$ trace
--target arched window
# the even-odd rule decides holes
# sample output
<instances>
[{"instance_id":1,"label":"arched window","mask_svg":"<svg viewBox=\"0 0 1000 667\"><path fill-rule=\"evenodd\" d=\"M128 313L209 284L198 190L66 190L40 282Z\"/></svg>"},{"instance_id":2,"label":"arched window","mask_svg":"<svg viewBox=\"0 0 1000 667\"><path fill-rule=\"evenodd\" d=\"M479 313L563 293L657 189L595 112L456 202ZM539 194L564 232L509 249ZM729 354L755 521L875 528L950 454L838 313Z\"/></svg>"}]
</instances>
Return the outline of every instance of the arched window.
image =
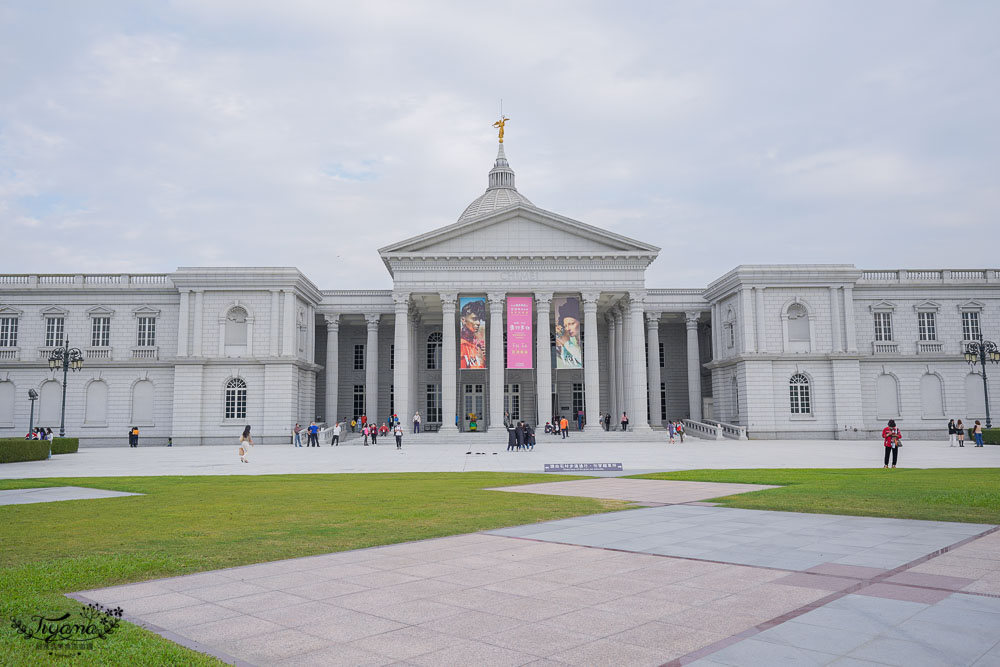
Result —
<instances>
[{"instance_id":1,"label":"arched window","mask_svg":"<svg viewBox=\"0 0 1000 667\"><path fill-rule=\"evenodd\" d=\"M943 418L944 412L942 394L942 383L940 377L935 374L928 373L923 375L920 381L922 417L929 418Z\"/></svg>"},{"instance_id":2,"label":"arched window","mask_svg":"<svg viewBox=\"0 0 1000 667\"><path fill-rule=\"evenodd\" d=\"M441 367L441 363L443 336L441 332L432 332L427 339L426 358L427 370L439 370Z\"/></svg>"},{"instance_id":3,"label":"arched window","mask_svg":"<svg viewBox=\"0 0 1000 667\"><path fill-rule=\"evenodd\" d=\"M241 378L233 378L227 382L225 393L225 419L245 419L247 415L247 385Z\"/></svg>"},{"instance_id":4,"label":"arched window","mask_svg":"<svg viewBox=\"0 0 1000 667\"><path fill-rule=\"evenodd\" d=\"M965 376L966 412L969 419L981 419L985 417L986 407L982 375L975 373Z\"/></svg>"},{"instance_id":5,"label":"arched window","mask_svg":"<svg viewBox=\"0 0 1000 667\"><path fill-rule=\"evenodd\" d=\"M153 383L148 380L140 380L133 385L132 392L132 423L136 426L154 426L154 403L155 389Z\"/></svg>"},{"instance_id":6,"label":"arched window","mask_svg":"<svg viewBox=\"0 0 1000 667\"><path fill-rule=\"evenodd\" d=\"M247 346L247 323L248 313L243 307L237 306L230 309L226 315L225 328L225 345L230 346Z\"/></svg>"},{"instance_id":7,"label":"arched window","mask_svg":"<svg viewBox=\"0 0 1000 667\"><path fill-rule=\"evenodd\" d=\"M882 418L899 417L898 385L896 378L888 374L883 374L878 376L876 383L877 413L878 418Z\"/></svg>"},{"instance_id":8,"label":"arched window","mask_svg":"<svg viewBox=\"0 0 1000 667\"><path fill-rule=\"evenodd\" d=\"M61 385L58 381L52 380L44 382L41 386L40 391L38 419L38 425L50 428L59 424L61 415Z\"/></svg>"},{"instance_id":9,"label":"arched window","mask_svg":"<svg viewBox=\"0 0 1000 667\"><path fill-rule=\"evenodd\" d=\"M806 343L810 342L810 325L808 312L802 304L796 303L789 306L787 311L788 325L788 338L789 342L802 342Z\"/></svg>"},{"instance_id":10,"label":"arched window","mask_svg":"<svg viewBox=\"0 0 1000 667\"><path fill-rule=\"evenodd\" d=\"M803 374L797 373L792 376L789 381L790 409L790 414L811 414L811 396L809 379Z\"/></svg>"},{"instance_id":11,"label":"arched window","mask_svg":"<svg viewBox=\"0 0 1000 667\"><path fill-rule=\"evenodd\" d=\"M108 384L101 380L96 380L87 384L86 393L86 400L85 423L91 425L101 425L106 424L107 420L108 396Z\"/></svg>"},{"instance_id":12,"label":"arched window","mask_svg":"<svg viewBox=\"0 0 1000 667\"><path fill-rule=\"evenodd\" d=\"M13 382L3 380L0 384L0 426L14 426L15 397L16 393Z\"/></svg>"}]
</instances>

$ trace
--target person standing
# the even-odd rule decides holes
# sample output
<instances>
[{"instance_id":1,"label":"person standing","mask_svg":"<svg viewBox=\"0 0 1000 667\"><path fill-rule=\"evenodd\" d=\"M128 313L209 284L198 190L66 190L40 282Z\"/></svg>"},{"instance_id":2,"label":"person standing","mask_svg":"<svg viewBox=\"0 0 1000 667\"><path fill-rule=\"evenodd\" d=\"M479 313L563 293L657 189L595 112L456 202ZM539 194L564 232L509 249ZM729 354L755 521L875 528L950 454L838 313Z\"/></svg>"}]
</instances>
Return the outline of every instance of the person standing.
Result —
<instances>
[{"instance_id":1,"label":"person standing","mask_svg":"<svg viewBox=\"0 0 1000 667\"><path fill-rule=\"evenodd\" d=\"M898 454L898 450L901 440L901 431L897 428L894 420L889 420L887 426L883 429L882 434L885 449L884 460L884 468L889 468L890 453L892 460L892 468L896 468Z\"/></svg>"},{"instance_id":2,"label":"person standing","mask_svg":"<svg viewBox=\"0 0 1000 667\"><path fill-rule=\"evenodd\" d=\"M964 447L965 432L965 428L963 423L960 418L957 422L955 427L957 432L958 442L959 447Z\"/></svg>"},{"instance_id":3,"label":"person standing","mask_svg":"<svg viewBox=\"0 0 1000 667\"><path fill-rule=\"evenodd\" d=\"M507 451L514 451L516 444L516 428L514 424L508 423L506 427L508 434L508 442Z\"/></svg>"},{"instance_id":4,"label":"person standing","mask_svg":"<svg viewBox=\"0 0 1000 667\"><path fill-rule=\"evenodd\" d=\"M133 431L134 427L130 427L128 430L128 443L130 448L134 447L134 440ZM44 431L42 431L43 437L44 435Z\"/></svg>"},{"instance_id":5,"label":"person standing","mask_svg":"<svg viewBox=\"0 0 1000 667\"><path fill-rule=\"evenodd\" d=\"M377 445L378 428L374 422L368 425L372 445Z\"/></svg>"},{"instance_id":6,"label":"person standing","mask_svg":"<svg viewBox=\"0 0 1000 667\"><path fill-rule=\"evenodd\" d=\"M629 421L626 412L623 412L621 419L621 427L623 432L627 432L628 425Z\"/></svg>"},{"instance_id":7,"label":"person standing","mask_svg":"<svg viewBox=\"0 0 1000 667\"><path fill-rule=\"evenodd\" d=\"M562 438L565 439L568 437L568 428L569 424L568 420L565 416L560 419L560 428L562 432Z\"/></svg>"},{"instance_id":8,"label":"person standing","mask_svg":"<svg viewBox=\"0 0 1000 667\"><path fill-rule=\"evenodd\" d=\"M368 438L369 434L369 430L367 426L363 426L361 429L361 432L363 436L364 441L363 442L364 446L368 446L369 445Z\"/></svg>"},{"instance_id":9,"label":"person standing","mask_svg":"<svg viewBox=\"0 0 1000 667\"><path fill-rule=\"evenodd\" d=\"M676 425L674 422L670 421L668 424L669 444L675 444Z\"/></svg>"},{"instance_id":10,"label":"person standing","mask_svg":"<svg viewBox=\"0 0 1000 667\"><path fill-rule=\"evenodd\" d=\"M403 434L403 430L401 425L397 422L394 426L393 432L395 437L396 445L397 450L401 450L401 446Z\"/></svg>"},{"instance_id":11,"label":"person standing","mask_svg":"<svg viewBox=\"0 0 1000 667\"><path fill-rule=\"evenodd\" d=\"M679 437L680 443L684 444L684 435L685 429L682 421L678 420L675 422L676 431Z\"/></svg>"},{"instance_id":12,"label":"person standing","mask_svg":"<svg viewBox=\"0 0 1000 667\"><path fill-rule=\"evenodd\" d=\"M419 411L416 411L413 417L413 433L416 434L420 433L421 423L421 419Z\"/></svg>"},{"instance_id":13,"label":"person standing","mask_svg":"<svg viewBox=\"0 0 1000 667\"><path fill-rule=\"evenodd\" d=\"M302 429L300 424L296 423L293 428L293 443L295 447L302 447L301 440L301 431Z\"/></svg>"},{"instance_id":14,"label":"person standing","mask_svg":"<svg viewBox=\"0 0 1000 667\"><path fill-rule=\"evenodd\" d=\"M331 446L339 446L339 441L341 433L341 422L336 422L333 428L332 442Z\"/></svg>"},{"instance_id":15,"label":"person standing","mask_svg":"<svg viewBox=\"0 0 1000 667\"><path fill-rule=\"evenodd\" d=\"M973 430L973 436L976 443L975 447L984 447L983 435L983 431L981 423L979 420L975 420Z\"/></svg>"},{"instance_id":16,"label":"person standing","mask_svg":"<svg viewBox=\"0 0 1000 667\"><path fill-rule=\"evenodd\" d=\"M525 443L524 436L525 435L524 428L524 422L522 421L517 424L515 431L515 442L517 450L521 450Z\"/></svg>"},{"instance_id":17,"label":"person standing","mask_svg":"<svg viewBox=\"0 0 1000 667\"><path fill-rule=\"evenodd\" d=\"M951 447L955 447L957 443L957 436L955 420L951 419L948 423L949 446Z\"/></svg>"},{"instance_id":18,"label":"person standing","mask_svg":"<svg viewBox=\"0 0 1000 667\"><path fill-rule=\"evenodd\" d=\"M584 413L584 409L580 409L577 414L577 419L578 431L583 430Z\"/></svg>"},{"instance_id":19,"label":"person standing","mask_svg":"<svg viewBox=\"0 0 1000 667\"><path fill-rule=\"evenodd\" d=\"M137 426L133 426L132 431L133 443L133 447L138 447L139 437L139 430Z\"/></svg>"},{"instance_id":20,"label":"person standing","mask_svg":"<svg viewBox=\"0 0 1000 667\"><path fill-rule=\"evenodd\" d=\"M253 441L250 433L251 429L250 425L247 425L244 430L239 439L239 447L238 451L242 462L248 463L249 448L253 446Z\"/></svg>"},{"instance_id":21,"label":"person standing","mask_svg":"<svg viewBox=\"0 0 1000 667\"><path fill-rule=\"evenodd\" d=\"M318 426L313 420L308 428L308 447L319 447L318 440Z\"/></svg>"},{"instance_id":22,"label":"person standing","mask_svg":"<svg viewBox=\"0 0 1000 667\"><path fill-rule=\"evenodd\" d=\"M356 431L357 421L356 417L351 420L350 424L351 432L353 433Z\"/></svg>"}]
</instances>

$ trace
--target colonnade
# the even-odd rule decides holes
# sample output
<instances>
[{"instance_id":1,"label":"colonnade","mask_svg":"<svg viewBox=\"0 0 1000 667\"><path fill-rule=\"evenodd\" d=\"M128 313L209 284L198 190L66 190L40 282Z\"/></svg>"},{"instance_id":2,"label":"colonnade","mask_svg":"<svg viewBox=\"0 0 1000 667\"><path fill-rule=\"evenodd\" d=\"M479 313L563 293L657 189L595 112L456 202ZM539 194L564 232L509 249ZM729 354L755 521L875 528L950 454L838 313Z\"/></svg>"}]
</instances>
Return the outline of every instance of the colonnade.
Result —
<instances>
[{"instance_id":1,"label":"colonnade","mask_svg":"<svg viewBox=\"0 0 1000 667\"><path fill-rule=\"evenodd\" d=\"M646 294L642 291L630 291L611 304L604 314L608 332L605 346L598 338L598 308L601 292L584 292L580 294L583 311L583 331L590 339L583 344L585 412L591 431L600 428L597 417L602 412L609 412L614 422L620 421L622 413L627 413L632 431L643 431L660 422L659 323L662 313L646 310ZM416 408L417 342L414 325L419 316L413 309L408 292L393 292L394 334L393 395L394 411L407 421ZM441 391L442 432L456 432L458 379L457 364L457 292L441 292L442 318ZM504 410L504 312L506 292L488 292L487 297L490 318L488 343L489 424L502 426ZM536 292L532 295L535 308L535 367L538 421L550 419L552 375L550 356L553 292ZM701 383L700 354L697 328L700 311L685 312L687 331L687 369L691 419L701 420ZM364 315L367 328L365 375L366 388L365 395L366 411L369 416L377 414L379 363L378 354L379 312ZM326 380L326 415L337 414L339 379L338 359L340 314L325 314L327 329ZM601 406L601 356L607 354L607 406Z\"/></svg>"}]
</instances>

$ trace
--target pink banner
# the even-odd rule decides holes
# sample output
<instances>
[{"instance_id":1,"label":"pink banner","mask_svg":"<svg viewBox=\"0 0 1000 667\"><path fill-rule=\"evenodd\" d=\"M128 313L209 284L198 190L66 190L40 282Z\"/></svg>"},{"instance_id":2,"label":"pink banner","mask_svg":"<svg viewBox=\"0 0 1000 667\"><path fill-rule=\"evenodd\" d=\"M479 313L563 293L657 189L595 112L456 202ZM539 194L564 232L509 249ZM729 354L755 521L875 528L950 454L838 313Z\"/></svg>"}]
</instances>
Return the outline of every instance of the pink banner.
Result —
<instances>
[{"instance_id":1,"label":"pink banner","mask_svg":"<svg viewBox=\"0 0 1000 667\"><path fill-rule=\"evenodd\" d=\"M532 297L507 297L507 369L532 369Z\"/></svg>"}]
</instances>

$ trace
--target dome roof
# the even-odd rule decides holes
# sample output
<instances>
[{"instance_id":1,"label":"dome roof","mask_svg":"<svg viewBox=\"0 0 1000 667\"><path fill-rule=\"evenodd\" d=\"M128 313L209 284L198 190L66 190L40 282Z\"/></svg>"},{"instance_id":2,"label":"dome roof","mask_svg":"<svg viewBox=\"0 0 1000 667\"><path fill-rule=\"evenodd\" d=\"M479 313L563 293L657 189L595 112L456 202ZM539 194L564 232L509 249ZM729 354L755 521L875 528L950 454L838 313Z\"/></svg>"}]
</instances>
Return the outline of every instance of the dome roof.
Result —
<instances>
[{"instance_id":1,"label":"dome roof","mask_svg":"<svg viewBox=\"0 0 1000 667\"><path fill-rule=\"evenodd\" d=\"M514 174L507 161L502 143L501 142L493 169L489 173L489 186L486 192L475 200L467 207L459 218L459 222L482 215L517 204L535 205L516 190Z\"/></svg>"}]
</instances>

